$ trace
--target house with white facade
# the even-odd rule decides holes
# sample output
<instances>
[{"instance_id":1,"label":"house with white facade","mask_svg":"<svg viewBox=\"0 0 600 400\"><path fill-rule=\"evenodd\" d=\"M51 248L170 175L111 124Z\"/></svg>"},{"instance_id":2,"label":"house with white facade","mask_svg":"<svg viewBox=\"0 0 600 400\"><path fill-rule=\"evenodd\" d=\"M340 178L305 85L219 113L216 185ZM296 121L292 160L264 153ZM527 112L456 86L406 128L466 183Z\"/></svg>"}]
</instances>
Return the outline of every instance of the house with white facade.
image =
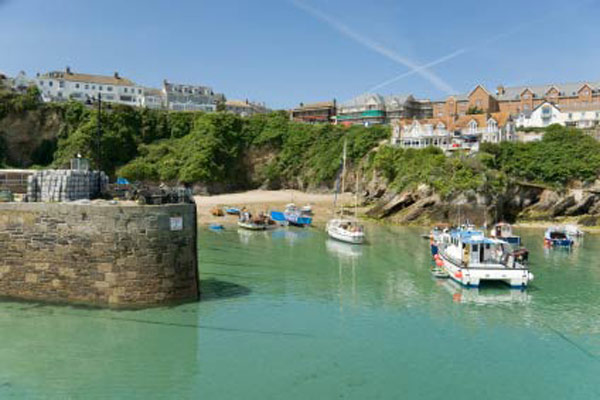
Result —
<instances>
[{"instance_id":1,"label":"house with white facade","mask_svg":"<svg viewBox=\"0 0 600 400\"><path fill-rule=\"evenodd\" d=\"M516 141L515 125L508 113L493 113L486 114L463 115L457 118L436 118L416 120L398 120L393 123L392 144L405 148L424 148L430 146L438 147L446 152L461 151L475 152L479 150L479 143L484 142L499 143L505 141Z\"/></svg>"},{"instance_id":2,"label":"house with white facade","mask_svg":"<svg viewBox=\"0 0 600 400\"><path fill-rule=\"evenodd\" d=\"M551 102L544 102L535 108L529 113L521 113L516 120L517 127L522 128L541 128L556 124L575 127L583 129L595 127L600 124L600 104L591 103L586 105L581 104L575 105L557 105Z\"/></svg>"},{"instance_id":3,"label":"house with white facade","mask_svg":"<svg viewBox=\"0 0 600 400\"><path fill-rule=\"evenodd\" d=\"M141 106L152 109L162 109L166 108L166 95L163 90L152 88L143 88Z\"/></svg>"},{"instance_id":4,"label":"house with white facade","mask_svg":"<svg viewBox=\"0 0 600 400\"><path fill-rule=\"evenodd\" d=\"M164 79L163 86L163 91L166 96L166 103L168 110L181 111L195 111L216 112L218 102L225 102L225 96L219 93L215 93L212 88L205 86L181 84L171 83Z\"/></svg>"},{"instance_id":5,"label":"house with white facade","mask_svg":"<svg viewBox=\"0 0 600 400\"><path fill-rule=\"evenodd\" d=\"M72 100L85 102L92 101L100 97L105 102L138 106L142 105L143 88L137 85L129 79L122 77L116 72L111 76L76 73L68 67L63 71L53 71L43 74L38 74L35 82L41 92L43 101L61 101Z\"/></svg>"}]
</instances>

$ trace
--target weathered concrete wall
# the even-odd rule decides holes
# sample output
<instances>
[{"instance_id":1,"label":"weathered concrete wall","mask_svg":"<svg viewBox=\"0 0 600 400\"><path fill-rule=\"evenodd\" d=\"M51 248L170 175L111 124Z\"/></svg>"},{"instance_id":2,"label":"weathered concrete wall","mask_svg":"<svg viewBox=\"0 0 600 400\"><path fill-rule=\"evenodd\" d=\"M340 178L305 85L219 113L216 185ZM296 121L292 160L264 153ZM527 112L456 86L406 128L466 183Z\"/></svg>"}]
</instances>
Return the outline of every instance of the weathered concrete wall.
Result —
<instances>
[{"instance_id":1,"label":"weathered concrete wall","mask_svg":"<svg viewBox=\"0 0 600 400\"><path fill-rule=\"evenodd\" d=\"M157 206L51 203L0 203L0 297L118 307L141 307L182 301L197 300L199 296L196 245L196 212L194 204L178 204ZM176 225L180 216L183 223L180 231Z\"/></svg>"}]
</instances>

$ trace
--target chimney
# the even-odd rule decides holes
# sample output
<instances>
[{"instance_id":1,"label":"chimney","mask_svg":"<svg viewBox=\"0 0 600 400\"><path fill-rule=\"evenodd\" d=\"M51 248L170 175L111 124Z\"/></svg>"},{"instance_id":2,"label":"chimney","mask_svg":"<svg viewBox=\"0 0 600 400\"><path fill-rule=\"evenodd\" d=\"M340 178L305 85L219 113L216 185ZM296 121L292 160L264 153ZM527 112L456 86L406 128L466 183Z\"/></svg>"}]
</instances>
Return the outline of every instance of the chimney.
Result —
<instances>
[{"instance_id":1,"label":"chimney","mask_svg":"<svg viewBox=\"0 0 600 400\"><path fill-rule=\"evenodd\" d=\"M119 73L116 71L114 73L114 78L116 79L120 79Z\"/></svg>"},{"instance_id":2,"label":"chimney","mask_svg":"<svg viewBox=\"0 0 600 400\"><path fill-rule=\"evenodd\" d=\"M504 95L505 93L505 89L503 85L499 85L497 88L497 94L500 95Z\"/></svg>"},{"instance_id":3,"label":"chimney","mask_svg":"<svg viewBox=\"0 0 600 400\"><path fill-rule=\"evenodd\" d=\"M247 99L246 98L245 102L248 106L249 103L249 100Z\"/></svg>"},{"instance_id":4,"label":"chimney","mask_svg":"<svg viewBox=\"0 0 600 400\"><path fill-rule=\"evenodd\" d=\"M66 66L66 72L67 74L71 74L71 70L69 66Z\"/></svg>"}]
</instances>

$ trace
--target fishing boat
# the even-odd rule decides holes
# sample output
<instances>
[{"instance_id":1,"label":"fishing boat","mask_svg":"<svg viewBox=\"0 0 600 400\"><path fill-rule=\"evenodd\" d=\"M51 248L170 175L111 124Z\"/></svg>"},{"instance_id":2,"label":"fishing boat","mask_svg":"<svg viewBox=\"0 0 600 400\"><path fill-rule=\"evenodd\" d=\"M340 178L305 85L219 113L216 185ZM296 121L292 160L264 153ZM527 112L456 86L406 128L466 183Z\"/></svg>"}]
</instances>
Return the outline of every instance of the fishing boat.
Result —
<instances>
[{"instance_id":1,"label":"fishing boat","mask_svg":"<svg viewBox=\"0 0 600 400\"><path fill-rule=\"evenodd\" d=\"M544 244L548 247L554 247L571 248L575 242L570 235L566 231L565 227L559 227L555 226L547 229L544 236Z\"/></svg>"},{"instance_id":2,"label":"fishing boat","mask_svg":"<svg viewBox=\"0 0 600 400\"><path fill-rule=\"evenodd\" d=\"M438 252L438 247L437 243L440 239L440 237L443 233L448 231L449 226L446 224L440 224L442 225L437 225L432 228L429 234L423 236L430 240L430 248L432 256L435 256Z\"/></svg>"},{"instance_id":3,"label":"fishing boat","mask_svg":"<svg viewBox=\"0 0 600 400\"><path fill-rule=\"evenodd\" d=\"M242 210L238 222L239 227L247 230L256 231L262 231L266 230L275 229L278 225L277 223L266 215L262 213L255 217L253 217L251 213L245 210Z\"/></svg>"},{"instance_id":4,"label":"fishing boat","mask_svg":"<svg viewBox=\"0 0 600 400\"><path fill-rule=\"evenodd\" d=\"M364 244L366 239L363 226L359 223L357 218L358 190L358 184L359 180L357 175L356 183L355 200L355 207L354 218L350 218L344 217L344 211L343 206L339 213L340 217L335 218L338 190L338 186L336 181L336 189L334 199L334 218L328 221L326 225L326 231L331 238L347 243L354 244ZM341 177L342 179L342 193L344 192L345 184L346 154L346 141L344 141L342 171Z\"/></svg>"},{"instance_id":5,"label":"fishing boat","mask_svg":"<svg viewBox=\"0 0 600 400\"><path fill-rule=\"evenodd\" d=\"M240 215L240 210L239 208L231 207L226 207L225 210L226 213L230 215Z\"/></svg>"},{"instance_id":6,"label":"fishing boat","mask_svg":"<svg viewBox=\"0 0 600 400\"><path fill-rule=\"evenodd\" d=\"M306 205L300 208L300 210L302 214L306 216L310 216L314 214L313 213L312 206L309 204Z\"/></svg>"},{"instance_id":7,"label":"fishing boat","mask_svg":"<svg viewBox=\"0 0 600 400\"><path fill-rule=\"evenodd\" d=\"M514 235L512 230L512 226L509 223L501 222L496 224L495 224L491 230L490 235L493 238L505 241L513 245L517 246L521 246L521 240L520 236Z\"/></svg>"},{"instance_id":8,"label":"fishing boat","mask_svg":"<svg viewBox=\"0 0 600 400\"><path fill-rule=\"evenodd\" d=\"M573 238L574 237L579 237L584 236L584 232L579 229L576 225L571 224L563 226L567 235Z\"/></svg>"},{"instance_id":9,"label":"fishing boat","mask_svg":"<svg viewBox=\"0 0 600 400\"><path fill-rule=\"evenodd\" d=\"M312 218L301 211L294 203L289 203L291 204L287 204L283 213L286 220L291 225L298 226L302 227L310 225L312 222Z\"/></svg>"},{"instance_id":10,"label":"fishing boat","mask_svg":"<svg viewBox=\"0 0 600 400\"><path fill-rule=\"evenodd\" d=\"M479 287L482 281L502 281L515 288L525 288L534 277L527 265L528 252L524 249L514 250L510 244L502 240L487 238L482 231L458 228L442 234L438 243L438 253L435 257L436 265L448 273L449 277L458 283L467 287Z\"/></svg>"}]
</instances>

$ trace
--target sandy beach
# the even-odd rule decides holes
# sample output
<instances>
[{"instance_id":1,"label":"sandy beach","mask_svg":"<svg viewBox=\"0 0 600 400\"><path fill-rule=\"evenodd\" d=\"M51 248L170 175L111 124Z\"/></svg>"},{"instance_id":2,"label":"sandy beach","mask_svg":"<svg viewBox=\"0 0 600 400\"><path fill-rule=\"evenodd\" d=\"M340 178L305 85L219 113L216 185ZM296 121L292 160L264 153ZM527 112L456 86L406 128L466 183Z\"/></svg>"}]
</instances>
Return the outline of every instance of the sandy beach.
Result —
<instances>
[{"instance_id":1,"label":"sandy beach","mask_svg":"<svg viewBox=\"0 0 600 400\"><path fill-rule=\"evenodd\" d=\"M211 214L211 210L215 207L231 206L239 208L246 207L252 212L256 213L262 211L283 211L286 204L293 203L299 206L311 205L314 213L313 223L320 226L325 224L327 220L331 218L334 196L333 194L309 193L293 190L270 191L266 190L254 190L250 191L210 196L195 196L198 212L199 224L217 223L226 224L235 224L238 216L228 215L221 217L216 217ZM338 196L338 205L354 206L354 196L351 192Z\"/></svg>"}]
</instances>

